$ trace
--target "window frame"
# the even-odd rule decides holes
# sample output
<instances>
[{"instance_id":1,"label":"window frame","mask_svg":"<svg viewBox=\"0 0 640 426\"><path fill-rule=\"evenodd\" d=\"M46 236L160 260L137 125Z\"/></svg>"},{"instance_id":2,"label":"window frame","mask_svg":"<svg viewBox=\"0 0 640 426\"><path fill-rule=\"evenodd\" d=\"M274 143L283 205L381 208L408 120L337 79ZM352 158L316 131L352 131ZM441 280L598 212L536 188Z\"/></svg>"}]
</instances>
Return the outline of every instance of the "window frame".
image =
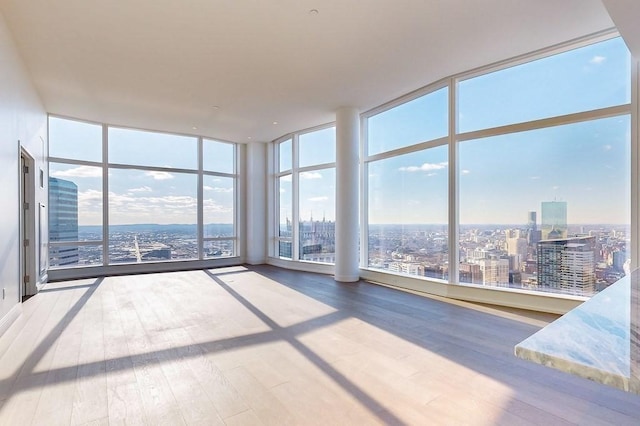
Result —
<instances>
[{"instance_id":1,"label":"window frame","mask_svg":"<svg viewBox=\"0 0 640 426\"><path fill-rule=\"evenodd\" d=\"M282 136L271 143L273 150L273 158L272 165L273 169L272 190L274 195L273 205L274 219L271 224L273 238L270 246L269 256L284 261L312 264L328 265L333 266L333 264L323 263L300 259L300 236L299 227L300 219L299 215L300 211L300 173L333 168L335 170L337 162L320 163L299 168L299 136L335 127L335 121L321 125L316 126ZM280 202L279 179L291 174L292 190L292 232L291 241L286 237L280 237L279 233L280 227ZM291 149L292 155L291 162L292 168L280 171L280 145L291 140ZM291 242L292 251L291 258L281 256L279 248L281 242Z\"/></svg>"},{"instance_id":2,"label":"window frame","mask_svg":"<svg viewBox=\"0 0 640 426\"><path fill-rule=\"evenodd\" d=\"M462 133L458 132L457 114L459 82L569 51L619 37L619 33L610 30L577 40L573 40L513 58L450 76L372 109L361 113L361 131L360 162L361 169L360 186L361 233L360 240L360 270L383 274L394 275L392 271L373 269L368 267L369 229L369 190L369 166L371 162L427 149L433 146L448 145L449 149L448 207L449 227L448 237L449 257L449 278L446 285L459 285L460 259L458 250L459 238L459 195L458 144L472 140L600 119L627 115L631 116L631 135L630 158L631 164L630 203L631 207L630 218L631 233L629 246L632 271L640 265L640 208L638 204L640 197L640 164L640 155L637 141L640 133L638 125L640 90L638 66L631 61L631 99L630 103L592 110L476 130ZM445 137L431 141L426 141L368 156L368 121L371 117L443 88L449 87L449 134ZM431 282L438 282L432 278L412 276L408 279ZM421 284L412 284L407 281L407 288L421 288ZM506 291L521 292L518 288ZM462 283L464 287L474 284Z\"/></svg>"},{"instance_id":3,"label":"window frame","mask_svg":"<svg viewBox=\"0 0 640 426\"><path fill-rule=\"evenodd\" d=\"M87 275L79 270L91 268L98 271L91 276L106 274L102 271L123 270L139 270L148 271L181 269L178 265L191 264L216 265L221 260L237 263L242 254L239 242L241 236L240 223L240 195L238 190L241 186L239 144L232 142L202 136L159 131L112 125L53 114L48 114L47 127L51 118L102 126L102 160L98 162L47 156L47 163L100 167L102 171L102 239L93 241L61 242L50 242L50 247L79 246L102 246L102 264L78 265L49 269L49 275L57 280ZM192 259L178 259L143 262L140 269L132 263L111 263L109 257L109 210L109 173L110 169L178 173L196 176L196 219L197 257ZM194 138L196 142L197 166L193 169L109 163L109 128L164 134L165 135ZM204 199L203 186L204 176L233 178L233 235L229 237L204 237ZM207 140L233 145L233 173L203 170L203 145ZM211 241L233 241L233 252L231 256L216 258L208 258L204 256L204 245Z\"/></svg>"}]
</instances>

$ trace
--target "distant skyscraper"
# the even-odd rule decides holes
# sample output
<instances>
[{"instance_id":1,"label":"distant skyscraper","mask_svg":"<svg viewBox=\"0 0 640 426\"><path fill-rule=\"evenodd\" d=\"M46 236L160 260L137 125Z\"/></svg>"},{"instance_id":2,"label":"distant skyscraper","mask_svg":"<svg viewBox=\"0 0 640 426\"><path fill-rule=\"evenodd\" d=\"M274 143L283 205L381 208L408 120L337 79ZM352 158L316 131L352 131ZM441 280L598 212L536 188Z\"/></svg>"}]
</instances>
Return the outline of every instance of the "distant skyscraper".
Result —
<instances>
[{"instance_id":1,"label":"distant skyscraper","mask_svg":"<svg viewBox=\"0 0 640 426\"><path fill-rule=\"evenodd\" d=\"M613 265L612 265L615 270L619 271L623 271L624 269L624 265L627 259L626 252L624 251L614 251L612 254Z\"/></svg>"},{"instance_id":2,"label":"distant skyscraper","mask_svg":"<svg viewBox=\"0 0 640 426\"><path fill-rule=\"evenodd\" d=\"M574 238L541 240L537 245L538 284L541 288L557 290L572 294L589 296L595 292L595 237L576 237Z\"/></svg>"},{"instance_id":3,"label":"distant skyscraper","mask_svg":"<svg viewBox=\"0 0 640 426\"><path fill-rule=\"evenodd\" d=\"M77 185L70 181L57 178L49 177L49 242L78 241L78 202ZM50 246L49 253L50 267L77 264L79 260L78 246Z\"/></svg>"},{"instance_id":4,"label":"distant skyscraper","mask_svg":"<svg viewBox=\"0 0 640 426\"><path fill-rule=\"evenodd\" d=\"M528 240L522 237L522 233L518 230L506 230L506 237L507 253L510 259L510 271L520 270L521 264L522 261L526 260L528 248Z\"/></svg>"},{"instance_id":5,"label":"distant skyscraper","mask_svg":"<svg viewBox=\"0 0 640 426\"><path fill-rule=\"evenodd\" d=\"M459 267L460 277L461 282L478 284L482 284L482 272L479 264L472 263L461 263Z\"/></svg>"},{"instance_id":6,"label":"distant skyscraper","mask_svg":"<svg viewBox=\"0 0 640 426\"><path fill-rule=\"evenodd\" d=\"M549 202L542 202L541 210L542 214L541 240L564 238L567 238L568 234L567 217L567 203L562 201L551 201Z\"/></svg>"},{"instance_id":7,"label":"distant skyscraper","mask_svg":"<svg viewBox=\"0 0 640 426\"><path fill-rule=\"evenodd\" d=\"M493 256L492 257L479 260L476 263L480 266L480 270L482 274L482 284L487 285L506 285L509 281L509 260L506 258L500 258Z\"/></svg>"},{"instance_id":8,"label":"distant skyscraper","mask_svg":"<svg viewBox=\"0 0 640 426\"><path fill-rule=\"evenodd\" d=\"M527 234L526 236L528 244L536 244L541 238L541 231L537 229L537 213L534 211L529 211L527 217Z\"/></svg>"},{"instance_id":9,"label":"distant skyscraper","mask_svg":"<svg viewBox=\"0 0 640 426\"><path fill-rule=\"evenodd\" d=\"M536 211L529 211L528 214L527 226L529 230L537 230L537 215Z\"/></svg>"}]
</instances>

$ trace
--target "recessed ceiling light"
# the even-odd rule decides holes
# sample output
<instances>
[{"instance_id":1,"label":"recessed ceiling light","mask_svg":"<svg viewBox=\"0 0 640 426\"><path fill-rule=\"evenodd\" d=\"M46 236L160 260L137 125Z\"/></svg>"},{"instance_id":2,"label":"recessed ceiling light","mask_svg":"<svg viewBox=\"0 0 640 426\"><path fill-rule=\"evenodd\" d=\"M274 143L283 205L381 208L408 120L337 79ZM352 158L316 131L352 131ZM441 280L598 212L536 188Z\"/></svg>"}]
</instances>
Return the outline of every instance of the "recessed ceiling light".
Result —
<instances>
[{"instance_id":1,"label":"recessed ceiling light","mask_svg":"<svg viewBox=\"0 0 640 426\"><path fill-rule=\"evenodd\" d=\"M250 140L253 138L250 136L248 137L246 138Z\"/></svg>"},{"instance_id":2,"label":"recessed ceiling light","mask_svg":"<svg viewBox=\"0 0 640 426\"><path fill-rule=\"evenodd\" d=\"M279 123L276 121L274 121L273 124L276 125Z\"/></svg>"},{"instance_id":3,"label":"recessed ceiling light","mask_svg":"<svg viewBox=\"0 0 640 426\"><path fill-rule=\"evenodd\" d=\"M309 14L312 15L316 15L320 12L316 9L311 9L310 11L309 9Z\"/></svg>"},{"instance_id":4,"label":"recessed ceiling light","mask_svg":"<svg viewBox=\"0 0 640 426\"><path fill-rule=\"evenodd\" d=\"M193 130L197 130L198 128L195 126L192 127Z\"/></svg>"},{"instance_id":5,"label":"recessed ceiling light","mask_svg":"<svg viewBox=\"0 0 640 426\"><path fill-rule=\"evenodd\" d=\"M216 105L215 104L212 108L215 110L221 109L220 108L220 107Z\"/></svg>"}]
</instances>

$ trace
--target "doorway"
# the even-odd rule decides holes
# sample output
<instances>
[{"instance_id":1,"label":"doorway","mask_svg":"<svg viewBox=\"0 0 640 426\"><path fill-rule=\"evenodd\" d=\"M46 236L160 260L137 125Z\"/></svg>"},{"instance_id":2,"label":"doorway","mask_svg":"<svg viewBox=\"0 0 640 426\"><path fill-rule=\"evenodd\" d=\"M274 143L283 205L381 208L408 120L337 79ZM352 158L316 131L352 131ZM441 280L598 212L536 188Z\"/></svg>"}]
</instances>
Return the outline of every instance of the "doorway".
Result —
<instances>
[{"instance_id":1,"label":"doorway","mask_svg":"<svg viewBox=\"0 0 640 426\"><path fill-rule=\"evenodd\" d=\"M20 288L21 298L23 301L37 292L36 282L37 278L35 272L35 192L34 171L34 159L23 149L21 149L20 158L20 240L20 270L21 284Z\"/></svg>"}]
</instances>

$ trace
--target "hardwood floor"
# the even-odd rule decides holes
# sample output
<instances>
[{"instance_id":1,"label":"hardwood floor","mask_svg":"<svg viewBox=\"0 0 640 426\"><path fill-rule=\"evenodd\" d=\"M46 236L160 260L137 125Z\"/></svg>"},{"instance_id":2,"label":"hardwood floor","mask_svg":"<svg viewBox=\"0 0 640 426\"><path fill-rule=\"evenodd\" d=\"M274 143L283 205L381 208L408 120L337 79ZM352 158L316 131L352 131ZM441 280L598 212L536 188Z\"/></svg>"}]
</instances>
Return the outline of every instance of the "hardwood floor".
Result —
<instances>
[{"instance_id":1,"label":"hardwood floor","mask_svg":"<svg viewBox=\"0 0 640 426\"><path fill-rule=\"evenodd\" d=\"M263 266L104 278L48 284L38 295L24 302L23 314L0 339L0 425L134 424L272 425L297 424L340 425L396 424L549 425L579 424L594 425L640 425L640 397L518 359L513 354L513 347L555 316L419 296L368 283L338 284L330 277Z\"/></svg>"}]
</instances>

